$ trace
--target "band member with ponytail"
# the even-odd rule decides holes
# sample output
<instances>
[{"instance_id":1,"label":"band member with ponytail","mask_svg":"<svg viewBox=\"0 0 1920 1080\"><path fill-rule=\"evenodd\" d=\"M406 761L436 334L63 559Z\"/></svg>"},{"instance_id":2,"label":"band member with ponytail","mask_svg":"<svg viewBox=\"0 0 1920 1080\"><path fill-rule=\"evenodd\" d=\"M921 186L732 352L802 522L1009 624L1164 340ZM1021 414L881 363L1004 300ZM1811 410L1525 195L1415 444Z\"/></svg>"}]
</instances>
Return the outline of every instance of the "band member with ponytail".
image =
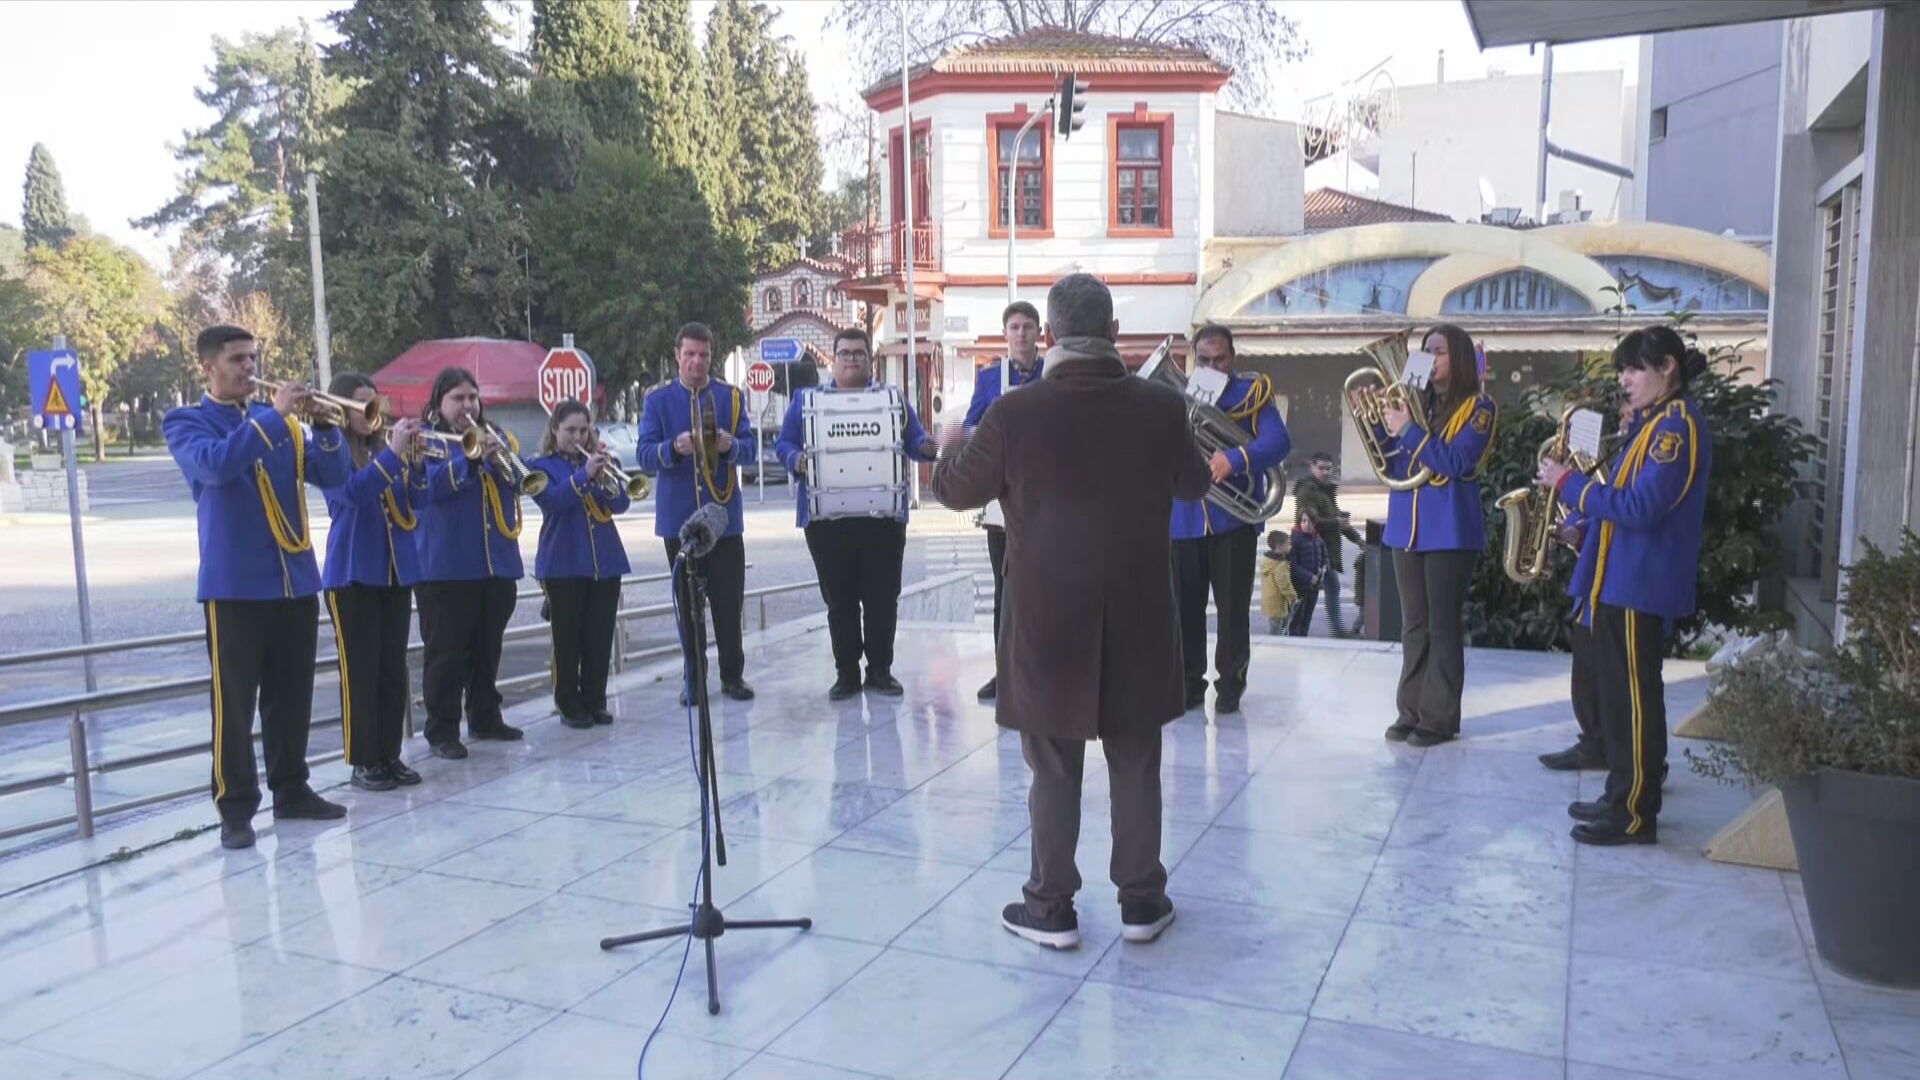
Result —
<instances>
[{"instance_id":1,"label":"band member with ponytail","mask_svg":"<svg viewBox=\"0 0 1920 1080\"><path fill-rule=\"evenodd\" d=\"M654 497L656 535L663 539L670 568L680 551L679 529L700 506L713 503L725 506L728 524L718 544L692 568L704 577L717 647L722 693L736 701L752 700L754 692L743 677L745 659L742 638L745 563L742 504L737 466L757 461L758 445L740 390L711 377L712 332L705 324L694 322L683 325L675 336L678 379L650 391L644 401L638 439L638 468L659 478ZM696 445L693 428L696 406L702 421L701 443ZM693 637L690 614L682 620L681 631L689 642ZM706 447L706 455L695 454L699 445Z\"/></svg>"},{"instance_id":2,"label":"band member with ponytail","mask_svg":"<svg viewBox=\"0 0 1920 1080\"><path fill-rule=\"evenodd\" d=\"M456 451L427 467L427 485L415 535L423 578L416 588L424 650L423 690L428 715L424 733L435 756L462 759L469 753L459 737L463 703L469 734L475 739L508 741L521 739L524 732L504 722L496 680L505 631L517 602L515 584L524 574L518 539L524 522L518 492L504 472L490 460L498 449L517 453L517 446L485 424L477 379L465 369L450 366L436 375L423 419L435 430L456 435L482 424L488 454L472 462Z\"/></svg>"},{"instance_id":3,"label":"band member with ponytail","mask_svg":"<svg viewBox=\"0 0 1920 1080\"><path fill-rule=\"evenodd\" d=\"M1385 730L1387 739L1425 748L1457 738L1460 730L1465 641L1464 606L1475 562L1485 543L1484 512L1477 473L1492 445L1497 416L1495 402L1484 391L1472 340L1461 327L1442 323L1427 334L1421 347L1434 357L1425 413L1435 427L1430 431L1413 422L1409 409L1388 407L1384 413L1389 470L1393 478L1408 478L1424 467L1431 471L1431 480L1412 490L1391 492L1384 544L1390 549L1401 602L1403 661L1397 697L1397 720Z\"/></svg>"},{"instance_id":4,"label":"band member with ponytail","mask_svg":"<svg viewBox=\"0 0 1920 1080\"><path fill-rule=\"evenodd\" d=\"M1590 519L1570 588L1580 620L1592 630L1602 732L1609 766L1602 798L1571 804L1574 840L1597 845L1656 843L1667 741L1662 664L1673 622L1694 612L1707 489L1711 471L1711 436L1697 404L1685 394L1691 379L1705 371L1706 359L1668 326L1655 326L1629 333L1614 350L1613 363L1633 414L1605 482L1543 460L1537 479L1557 490L1561 502Z\"/></svg>"},{"instance_id":5,"label":"band member with ponytail","mask_svg":"<svg viewBox=\"0 0 1920 1080\"><path fill-rule=\"evenodd\" d=\"M251 847L256 842L251 820L261 801L252 742L256 698L275 819L337 819L347 811L311 790L306 758L315 667L320 579L307 518L305 484L328 487L346 482L351 461L340 430L319 424L309 433L299 421L311 392L296 381L277 389L270 404L252 401L258 356L254 335L238 326L220 325L202 330L195 345L207 384L200 402L169 411L163 423L164 437L196 503L200 559L196 597L204 606L212 679L212 794L221 819L221 845L231 849Z\"/></svg>"},{"instance_id":6,"label":"band member with ponytail","mask_svg":"<svg viewBox=\"0 0 1920 1080\"><path fill-rule=\"evenodd\" d=\"M628 510L631 499L623 486L605 487L600 476L611 459L605 450L597 446L588 406L568 399L552 410L538 456L527 464L548 474L549 483L534 496L543 514L534 572L548 599L552 641L553 697L564 724L575 729L612 723L606 691L623 576L631 569L614 517Z\"/></svg>"},{"instance_id":7,"label":"band member with ponytail","mask_svg":"<svg viewBox=\"0 0 1920 1080\"><path fill-rule=\"evenodd\" d=\"M426 493L426 475L406 460L420 423L415 418L398 419L389 429L374 433L364 415L349 411L346 437L354 470L345 483L324 490L332 524L322 582L340 659L340 693L344 751L356 789L383 791L420 782L421 776L401 760L409 682L407 651L413 585L420 579L418 556L412 534L417 526L417 506ZM370 402L376 395L375 383L362 373L342 373L334 378L327 392L337 397Z\"/></svg>"}]
</instances>

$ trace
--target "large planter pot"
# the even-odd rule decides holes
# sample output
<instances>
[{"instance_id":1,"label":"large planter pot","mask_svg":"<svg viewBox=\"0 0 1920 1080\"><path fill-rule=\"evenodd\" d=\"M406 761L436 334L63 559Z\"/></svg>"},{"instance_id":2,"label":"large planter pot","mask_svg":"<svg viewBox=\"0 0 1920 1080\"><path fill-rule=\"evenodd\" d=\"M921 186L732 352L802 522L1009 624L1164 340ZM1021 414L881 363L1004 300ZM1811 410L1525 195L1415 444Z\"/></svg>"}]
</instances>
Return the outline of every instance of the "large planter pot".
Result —
<instances>
[{"instance_id":1,"label":"large planter pot","mask_svg":"<svg viewBox=\"0 0 1920 1080\"><path fill-rule=\"evenodd\" d=\"M1920 850L1920 780L1827 770L1781 784L1800 869L1816 946L1821 958L1837 971L1856 979L1905 987L1920 987Z\"/></svg>"}]
</instances>

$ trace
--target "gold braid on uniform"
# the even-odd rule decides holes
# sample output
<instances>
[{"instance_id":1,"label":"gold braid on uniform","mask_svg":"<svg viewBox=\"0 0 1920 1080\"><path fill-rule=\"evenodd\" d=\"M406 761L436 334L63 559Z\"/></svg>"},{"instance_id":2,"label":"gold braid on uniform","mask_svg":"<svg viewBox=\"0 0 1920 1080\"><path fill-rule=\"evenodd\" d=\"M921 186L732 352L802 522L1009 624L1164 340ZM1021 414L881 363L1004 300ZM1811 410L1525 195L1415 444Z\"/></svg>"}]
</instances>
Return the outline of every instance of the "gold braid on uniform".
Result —
<instances>
[{"instance_id":1,"label":"gold braid on uniform","mask_svg":"<svg viewBox=\"0 0 1920 1080\"><path fill-rule=\"evenodd\" d=\"M707 488L714 501L723 504L729 501L734 489L735 472L730 462L725 469L725 491L715 484L712 469L703 455L697 465L699 474L704 480ZM729 435L736 438L740 417L740 410L737 388L733 394L733 416Z\"/></svg>"},{"instance_id":2,"label":"gold braid on uniform","mask_svg":"<svg viewBox=\"0 0 1920 1080\"><path fill-rule=\"evenodd\" d=\"M1257 436L1258 414L1273 401L1274 394L1270 378L1265 373L1255 373L1250 377L1253 384L1244 399L1237 405L1225 411L1230 418L1236 421L1247 421L1253 430L1249 433Z\"/></svg>"},{"instance_id":3,"label":"gold braid on uniform","mask_svg":"<svg viewBox=\"0 0 1920 1080\"><path fill-rule=\"evenodd\" d=\"M410 532L414 530L417 524L417 516L410 510L403 510L395 499L391 483L383 493L387 516L392 523L403 531ZM409 469L403 465L401 480L402 487L407 486L409 479Z\"/></svg>"},{"instance_id":4,"label":"gold braid on uniform","mask_svg":"<svg viewBox=\"0 0 1920 1080\"><path fill-rule=\"evenodd\" d=\"M518 541L524 522L524 516L520 511L519 497L517 491L515 500L516 506L515 522L511 528L508 526L498 488L491 473L483 466L481 477L481 483L498 530L507 540Z\"/></svg>"},{"instance_id":5,"label":"gold braid on uniform","mask_svg":"<svg viewBox=\"0 0 1920 1080\"><path fill-rule=\"evenodd\" d=\"M580 498L586 514L592 523L605 524L612 522L613 514L601 506L590 492L580 488L576 480L569 478L569 482L573 485L576 492Z\"/></svg>"},{"instance_id":6,"label":"gold braid on uniform","mask_svg":"<svg viewBox=\"0 0 1920 1080\"><path fill-rule=\"evenodd\" d=\"M311 550L311 538L304 495L304 435L289 416L286 421L291 439L294 460L295 488L299 503L300 526L297 536L272 486L270 475L263 461L255 460L256 481L268 525L282 551L288 554L298 554Z\"/></svg>"}]
</instances>

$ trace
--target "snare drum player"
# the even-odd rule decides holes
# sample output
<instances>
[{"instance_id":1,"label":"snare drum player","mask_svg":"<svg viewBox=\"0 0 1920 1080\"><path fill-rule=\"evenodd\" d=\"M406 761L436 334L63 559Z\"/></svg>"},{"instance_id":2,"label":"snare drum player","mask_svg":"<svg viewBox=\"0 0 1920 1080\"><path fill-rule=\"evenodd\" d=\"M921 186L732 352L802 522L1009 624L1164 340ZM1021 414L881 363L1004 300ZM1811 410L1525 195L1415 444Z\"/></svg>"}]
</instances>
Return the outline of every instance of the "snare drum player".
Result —
<instances>
[{"instance_id":1,"label":"snare drum player","mask_svg":"<svg viewBox=\"0 0 1920 1080\"><path fill-rule=\"evenodd\" d=\"M314 684L320 575L311 541L305 484L336 488L349 480L352 459L339 428L317 425L310 434L299 421L312 395L301 383L284 384L267 404L252 401L258 358L254 335L238 326L219 325L201 331L195 346L207 383L201 402L169 411L162 426L169 451L184 475L196 505L200 558L197 599L203 603L212 673L212 794L221 819L221 845L228 849L250 848L256 841L251 819L261 800L251 737L257 697L268 780L275 819L338 819L347 811L311 790L306 759Z\"/></svg>"},{"instance_id":2,"label":"snare drum player","mask_svg":"<svg viewBox=\"0 0 1920 1080\"><path fill-rule=\"evenodd\" d=\"M866 659L865 687L886 696L900 696L904 689L891 673L907 524L907 505L901 500L897 517L850 516L810 521L804 421L805 404L812 394L873 388L872 340L864 329L843 329L834 340L833 388L805 388L796 393L786 413L775 449L781 462L799 481L795 484L797 524L803 529L827 608L837 678L828 693L833 702L849 699L862 692L861 659ZM910 406L905 404L901 452L910 460L934 461L938 453Z\"/></svg>"}]
</instances>

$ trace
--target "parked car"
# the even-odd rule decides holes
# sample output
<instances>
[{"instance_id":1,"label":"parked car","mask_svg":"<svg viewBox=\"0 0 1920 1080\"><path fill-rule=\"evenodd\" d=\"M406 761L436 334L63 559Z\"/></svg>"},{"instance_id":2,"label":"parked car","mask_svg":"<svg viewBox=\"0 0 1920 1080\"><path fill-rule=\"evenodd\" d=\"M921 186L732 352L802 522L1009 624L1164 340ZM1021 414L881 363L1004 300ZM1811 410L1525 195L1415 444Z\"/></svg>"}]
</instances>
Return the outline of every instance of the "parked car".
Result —
<instances>
[{"instance_id":1,"label":"parked car","mask_svg":"<svg viewBox=\"0 0 1920 1080\"><path fill-rule=\"evenodd\" d=\"M606 448L610 452L625 466L632 466L637 460L637 426L631 423L619 422L599 425L599 434Z\"/></svg>"},{"instance_id":2,"label":"parked car","mask_svg":"<svg viewBox=\"0 0 1920 1080\"><path fill-rule=\"evenodd\" d=\"M759 472L762 467L766 470L766 483L771 484L786 484L789 480L789 475L778 459L775 447L779 431L762 431L757 432L761 445L757 463L743 466L741 472L743 482L754 484L759 483Z\"/></svg>"}]
</instances>

